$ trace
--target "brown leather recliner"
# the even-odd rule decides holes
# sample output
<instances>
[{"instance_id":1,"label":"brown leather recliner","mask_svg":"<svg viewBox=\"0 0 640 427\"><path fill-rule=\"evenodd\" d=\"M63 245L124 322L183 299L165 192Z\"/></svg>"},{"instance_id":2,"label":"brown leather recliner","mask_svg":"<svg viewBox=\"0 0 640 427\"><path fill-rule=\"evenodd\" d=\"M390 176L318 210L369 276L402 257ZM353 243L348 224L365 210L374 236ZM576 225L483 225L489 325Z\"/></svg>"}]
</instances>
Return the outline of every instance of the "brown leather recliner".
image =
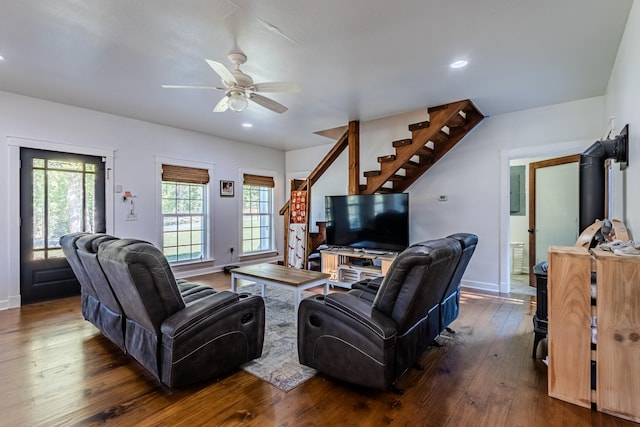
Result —
<instances>
[{"instance_id":1,"label":"brown leather recliner","mask_svg":"<svg viewBox=\"0 0 640 427\"><path fill-rule=\"evenodd\" d=\"M323 374L363 386L384 389L394 386L396 379L415 363L421 355L431 344L440 331L440 302L457 265L462 252L460 242L452 238L443 238L415 244L401 252L393 262L372 303L353 294L334 293L324 296L314 296L301 301L298 313L298 351L300 363L311 367Z\"/></svg>"}]
</instances>

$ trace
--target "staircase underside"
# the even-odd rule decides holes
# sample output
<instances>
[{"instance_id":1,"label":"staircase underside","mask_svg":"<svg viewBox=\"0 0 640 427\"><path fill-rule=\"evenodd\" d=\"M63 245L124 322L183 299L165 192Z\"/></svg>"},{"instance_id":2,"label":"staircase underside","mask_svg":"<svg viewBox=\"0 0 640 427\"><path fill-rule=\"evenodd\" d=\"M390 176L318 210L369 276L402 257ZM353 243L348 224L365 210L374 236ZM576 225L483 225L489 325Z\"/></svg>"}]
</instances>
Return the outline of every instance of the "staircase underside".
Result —
<instances>
[{"instance_id":1,"label":"staircase underside","mask_svg":"<svg viewBox=\"0 0 640 427\"><path fill-rule=\"evenodd\" d=\"M409 125L412 138L394 141L395 154L388 155L379 157L380 170L368 171L364 173L366 180L366 185L360 186L360 194L387 193L398 193L403 192L441 158L481 121L484 117L470 100L464 100L428 109L429 121Z\"/></svg>"}]
</instances>

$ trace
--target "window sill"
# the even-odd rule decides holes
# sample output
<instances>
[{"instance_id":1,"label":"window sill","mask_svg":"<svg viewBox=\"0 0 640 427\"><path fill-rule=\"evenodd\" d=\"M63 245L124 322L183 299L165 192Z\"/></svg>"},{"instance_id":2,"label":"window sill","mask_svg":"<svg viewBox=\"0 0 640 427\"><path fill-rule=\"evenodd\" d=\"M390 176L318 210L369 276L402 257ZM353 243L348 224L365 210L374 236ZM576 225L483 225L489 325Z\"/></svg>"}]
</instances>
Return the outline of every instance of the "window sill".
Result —
<instances>
[{"instance_id":1,"label":"window sill","mask_svg":"<svg viewBox=\"0 0 640 427\"><path fill-rule=\"evenodd\" d=\"M279 255L280 254L276 251L267 251L263 252L255 253L245 255L241 255L239 258L240 261L248 261L257 259L274 257Z\"/></svg>"},{"instance_id":2,"label":"window sill","mask_svg":"<svg viewBox=\"0 0 640 427\"><path fill-rule=\"evenodd\" d=\"M184 274L191 274L195 271L201 271L199 270L207 271L213 269L215 261L214 259L208 259L204 260L192 261L188 261L177 263L171 263L170 266L176 278L180 278L184 276Z\"/></svg>"}]
</instances>

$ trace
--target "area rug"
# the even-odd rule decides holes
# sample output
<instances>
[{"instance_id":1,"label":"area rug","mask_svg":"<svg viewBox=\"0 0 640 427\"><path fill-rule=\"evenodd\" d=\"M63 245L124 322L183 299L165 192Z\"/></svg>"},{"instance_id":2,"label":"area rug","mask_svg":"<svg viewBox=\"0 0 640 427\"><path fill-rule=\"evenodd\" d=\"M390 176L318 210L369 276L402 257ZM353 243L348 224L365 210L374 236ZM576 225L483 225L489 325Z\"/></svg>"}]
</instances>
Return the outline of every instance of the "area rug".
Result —
<instances>
[{"instance_id":1,"label":"area rug","mask_svg":"<svg viewBox=\"0 0 640 427\"><path fill-rule=\"evenodd\" d=\"M293 290L283 289L267 286L265 292L265 335L262 356L242 366L243 370L268 382L286 393L311 378L316 374L315 370L299 363L297 349L297 330L294 307L295 296ZM250 293L256 295L260 295L260 286L255 284L240 285L237 291ZM303 292L303 298L314 295L310 292Z\"/></svg>"}]
</instances>

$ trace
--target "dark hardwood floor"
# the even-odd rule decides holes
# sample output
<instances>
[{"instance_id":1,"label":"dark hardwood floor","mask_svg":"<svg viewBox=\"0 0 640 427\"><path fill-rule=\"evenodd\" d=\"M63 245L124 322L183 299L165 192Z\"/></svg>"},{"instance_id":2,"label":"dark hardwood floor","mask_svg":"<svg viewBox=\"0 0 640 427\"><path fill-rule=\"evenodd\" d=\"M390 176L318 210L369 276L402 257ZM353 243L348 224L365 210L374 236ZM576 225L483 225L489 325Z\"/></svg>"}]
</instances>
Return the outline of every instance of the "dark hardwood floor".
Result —
<instances>
[{"instance_id":1,"label":"dark hardwood floor","mask_svg":"<svg viewBox=\"0 0 640 427\"><path fill-rule=\"evenodd\" d=\"M287 394L243 371L236 372L223 379L172 391L158 384L141 367L112 344L81 316L79 296L0 311L0 415L0 425L14 426L133 425L152 426L199 425L314 426L387 426L634 426L631 422L575 406L547 396L547 368L542 362L531 358L533 338L532 316L535 311L535 296L525 295L496 296L464 291L460 316L452 325L457 332L452 340L441 339L444 348L431 348L421 358L425 371L409 370L398 382L406 390L404 395L358 388L318 375ZM219 289L229 288L229 276L221 273L196 278Z\"/></svg>"}]
</instances>

